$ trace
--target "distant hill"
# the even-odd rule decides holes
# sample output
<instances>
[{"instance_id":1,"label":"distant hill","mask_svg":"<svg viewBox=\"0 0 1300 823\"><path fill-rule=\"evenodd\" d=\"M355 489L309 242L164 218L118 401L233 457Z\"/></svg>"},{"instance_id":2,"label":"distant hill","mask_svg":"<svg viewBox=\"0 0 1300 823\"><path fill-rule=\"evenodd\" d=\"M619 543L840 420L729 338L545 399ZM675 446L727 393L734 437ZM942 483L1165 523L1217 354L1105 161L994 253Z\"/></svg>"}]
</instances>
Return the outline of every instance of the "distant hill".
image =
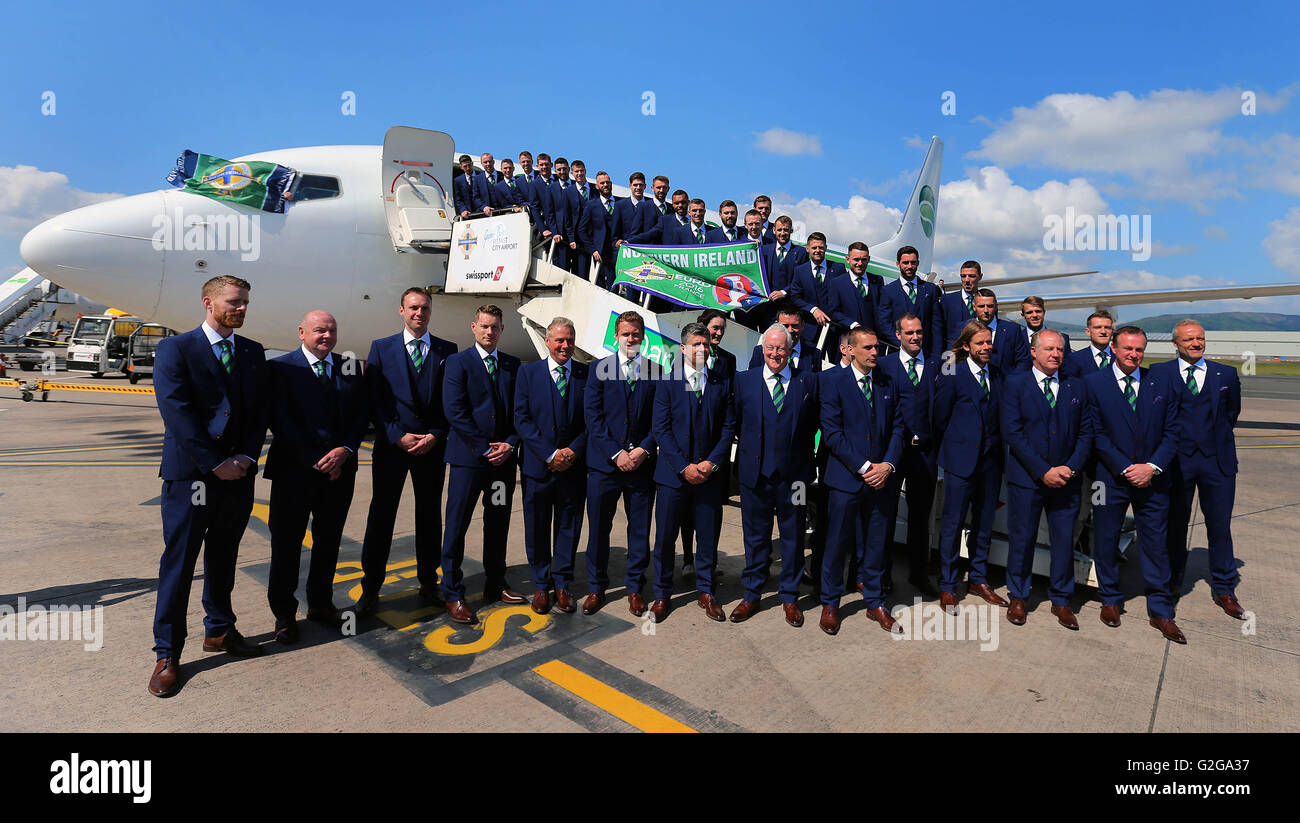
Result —
<instances>
[{"instance_id":1,"label":"distant hill","mask_svg":"<svg viewBox=\"0 0 1300 823\"><path fill-rule=\"evenodd\" d=\"M1208 331L1300 331L1300 316L1276 313L1252 312L1223 312L1202 314L1166 314L1133 321L1123 320L1122 324L1134 324L1150 331L1169 332L1176 323L1184 319L1191 319L1197 321Z\"/></svg>"}]
</instances>

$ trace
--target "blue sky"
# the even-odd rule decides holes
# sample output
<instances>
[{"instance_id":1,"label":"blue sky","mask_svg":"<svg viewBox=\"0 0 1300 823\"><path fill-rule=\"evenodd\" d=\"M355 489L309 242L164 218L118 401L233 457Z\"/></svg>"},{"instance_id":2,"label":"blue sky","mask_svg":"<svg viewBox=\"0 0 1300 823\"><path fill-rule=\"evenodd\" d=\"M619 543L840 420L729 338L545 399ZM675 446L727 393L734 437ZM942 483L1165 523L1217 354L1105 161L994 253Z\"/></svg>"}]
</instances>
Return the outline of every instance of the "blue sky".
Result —
<instances>
[{"instance_id":1,"label":"blue sky","mask_svg":"<svg viewBox=\"0 0 1300 823\"><path fill-rule=\"evenodd\" d=\"M278 147L380 142L388 125L404 124L448 131L460 147L514 156L522 148L581 158L623 180L632 169L663 174L711 204L767 191L787 211L842 241L887 239L934 133L946 142L934 267L945 274L968 256L986 261L991 275L1099 268L1099 277L1043 284L1039 293L1300 280L1300 93L1292 45L1300 14L1288 5L1181 3L1175 10L1125 3L1025 4L558 4L542 15L537 4L491 3L438 9L430 3L393 3L367 10L345 3L224 4L201 16L185 17L183 4L116 6L79 3L24 5L7 11L0 49L0 274L18 270L20 234L40 220L108 193L132 194L160 187L177 154L185 148L229 157ZM1043 249L1043 217L1071 206L1084 213L1151 214L1155 254L1140 263L1124 252L1054 252ZM1300 299L1205 304L1208 308L1300 312ZM356 93L356 116L341 114L342 92ZM1255 115L1242 114L1242 92L1255 95ZM54 91L54 116L41 114L45 91ZM942 112L944 92L955 93L956 114ZM654 115L642 115L644 91L654 93ZM1128 309L1130 318L1163 310L1156 306Z\"/></svg>"}]
</instances>

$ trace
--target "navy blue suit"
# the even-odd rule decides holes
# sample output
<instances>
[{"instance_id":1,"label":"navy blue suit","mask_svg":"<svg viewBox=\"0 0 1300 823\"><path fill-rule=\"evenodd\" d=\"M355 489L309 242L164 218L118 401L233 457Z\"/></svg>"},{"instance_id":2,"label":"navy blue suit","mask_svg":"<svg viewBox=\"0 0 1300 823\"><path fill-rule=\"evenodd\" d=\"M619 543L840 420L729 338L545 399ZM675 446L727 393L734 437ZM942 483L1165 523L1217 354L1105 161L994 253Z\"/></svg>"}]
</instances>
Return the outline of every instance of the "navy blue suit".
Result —
<instances>
[{"instance_id":1,"label":"navy blue suit","mask_svg":"<svg viewBox=\"0 0 1300 823\"><path fill-rule=\"evenodd\" d=\"M445 474L444 455L448 427L442 411L442 390L445 358L456 351L454 344L431 335L421 368L417 373L403 333L374 340L366 361L365 380L369 390L375 433L372 467L372 493L362 551L363 593L377 596L386 577L394 526L407 475L411 477L415 500L416 552L418 583L428 591L436 591L442 533L442 520L439 507ZM436 446L421 455L412 455L397 443L406 434L435 434Z\"/></svg>"},{"instance_id":2,"label":"navy blue suit","mask_svg":"<svg viewBox=\"0 0 1300 823\"><path fill-rule=\"evenodd\" d=\"M548 359L527 364L520 368L515 390L514 425L522 446L521 467L526 549L532 571L534 590L567 589L573 578L574 559L581 530L586 480L586 431L583 399L588 378L587 365L571 360L566 365L566 386L562 396ZM563 448L572 449L575 461L565 471L553 472L548 466L551 455Z\"/></svg>"},{"instance_id":3,"label":"navy blue suit","mask_svg":"<svg viewBox=\"0 0 1300 823\"><path fill-rule=\"evenodd\" d=\"M574 187L573 181L566 181L563 186L558 178L547 187L547 205L545 209L545 228L554 234L563 237L563 241L556 244L552 263L562 268L567 268L570 257L568 243L576 237L570 234L571 208L569 193Z\"/></svg>"},{"instance_id":4,"label":"navy blue suit","mask_svg":"<svg viewBox=\"0 0 1300 823\"><path fill-rule=\"evenodd\" d=\"M801 344L799 348L799 361L797 365L793 361L795 353L791 354L790 368L797 373L812 373L821 372L823 365L823 354L820 350L809 344ZM764 364L761 342L753 348L748 369L761 368Z\"/></svg>"},{"instance_id":5,"label":"navy blue suit","mask_svg":"<svg viewBox=\"0 0 1300 823\"><path fill-rule=\"evenodd\" d=\"M306 591L309 609L333 609L332 589L341 537L353 495L358 452L369 418L369 401L359 362L330 354L326 380L320 379L300 348L269 362L270 427L274 437L267 456L264 476L272 481L268 522L271 534L271 563L267 599L275 617L290 620L296 615L301 552L309 516L311 520L312 544ZM314 467L328 452L341 446L350 452L336 481Z\"/></svg>"},{"instance_id":6,"label":"navy blue suit","mask_svg":"<svg viewBox=\"0 0 1300 823\"><path fill-rule=\"evenodd\" d=\"M708 242L708 226L704 222L698 227L688 220L687 226L677 226L675 220L667 224L664 230L663 245L680 245L684 246L701 245L695 233L698 229L705 233L705 243Z\"/></svg>"},{"instance_id":7,"label":"navy blue suit","mask_svg":"<svg viewBox=\"0 0 1300 823\"><path fill-rule=\"evenodd\" d=\"M731 383L709 371L701 400L697 401L679 365L674 375L661 380L655 390L653 430L659 453L654 475L656 486L656 533L654 553L656 599L668 599L672 594L675 537L680 528L683 509L690 509L697 543L697 587L701 593L713 594L719 518L729 476L727 469L735 428ZM691 484L681 475L686 467L705 460L719 467L702 484Z\"/></svg>"},{"instance_id":8,"label":"navy blue suit","mask_svg":"<svg viewBox=\"0 0 1300 823\"><path fill-rule=\"evenodd\" d=\"M1032 359L1023 327L1011 321L998 318L996 331L993 339L994 347L991 361L998 369L1004 377L1009 377L1013 373L1030 370Z\"/></svg>"},{"instance_id":9,"label":"navy blue suit","mask_svg":"<svg viewBox=\"0 0 1300 823\"><path fill-rule=\"evenodd\" d=\"M819 309L829 317L833 299L830 288L831 280L846 272L843 264L824 259L822 266L822 280L819 282L814 274L811 260L807 260L794 268L793 275L788 288L790 298L805 314L805 322L802 338L810 345L817 346L822 326L816 322L812 314L813 307ZM826 341L830 341L832 336L828 334Z\"/></svg>"},{"instance_id":10,"label":"navy blue suit","mask_svg":"<svg viewBox=\"0 0 1300 823\"><path fill-rule=\"evenodd\" d=\"M1062 363L1061 370L1066 376L1071 378L1084 376L1067 372L1067 363L1072 352L1070 339L1068 333L1057 331L1063 339L1065 358ZM1029 343L1030 338L1033 330L1026 326L1022 326L1025 336L1026 346L1032 348ZM1043 328L1047 329L1056 330L1045 324Z\"/></svg>"},{"instance_id":11,"label":"navy blue suit","mask_svg":"<svg viewBox=\"0 0 1300 823\"><path fill-rule=\"evenodd\" d=\"M654 397L661 375L658 365L643 356L637 360L637 379L631 386L620 372L620 364L616 353L591 365L585 393L585 415L588 434L587 457L587 495L589 539L587 553L589 592L602 594L609 585L608 564L611 528L619 497L623 499L627 525L626 593L640 593L650 559L650 522L655 489L653 480L657 453L653 430ZM615 458L623 451L631 452L639 447L647 452L646 460L634 471L623 471L616 466Z\"/></svg>"},{"instance_id":12,"label":"navy blue suit","mask_svg":"<svg viewBox=\"0 0 1300 823\"><path fill-rule=\"evenodd\" d=\"M1093 433L1097 480L1104 484L1104 500L1091 506L1094 541L1093 557L1098 581L1098 593L1104 605L1120 605L1118 543L1126 512L1132 505L1148 611L1159 618L1174 619L1170 564L1167 545L1170 480L1178 446L1178 396L1166 380L1145 370L1135 376L1136 405L1130 407L1112 367L1083 378ZM1133 486L1122 474L1130 465L1152 463L1161 470L1146 488Z\"/></svg>"},{"instance_id":13,"label":"navy blue suit","mask_svg":"<svg viewBox=\"0 0 1300 823\"><path fill-rule=\"evenodd\" d=\"M578 226L587 203L592 199L600 197L593 182L587 181L582 187L572 181L564 190L564 195L567 207L565 236L573 242L578 238ZM581 195L584 191L587 195L586 199ZM577 250L580 257L581 248Z\"/></svg>"},{"instance_id":14,"label":"navy blue suit","mask_svg":"<svg viewBox=\"0 0 1300 823\"><path fill-rule=\"evenodd\" d=\"M650 220L643 224L641 231L633 233L628 233L624 239L628 242L636 244L667 245L690 244L685 241L678 240L678 232L690 223L689 217L683 217L685 225L679 219L675 211L670 210L655 221L652 214Z\"/></svg>"},{"instance_id":15,"label":"navy blue suit","mask_svg":"<svg viewBox=\"0 0 1300 823\"><path fill-rule=\"evenodd\" d=\"M455 178L453 182L453 191L455 207L458 214L469 212L473 213L482 211L485 206L491 206L491 196L490 187L486 176L482 171L474 170L472 174L472 182L463 174Z\"/></svg>"},{"instance_id":16,"label":"navy blue suit","mask_svg":"<svg viewBox=\"0 0 1300 823\"><path fill-rule=\"evenodd\" d=\"M918 277L913 279L916 291L914 302L908 298L903 279L901 277L883 286L880 301L877 305L877 327L881 340L895 349L901 348L895 329L898 319L908 313L916 314L921 320L923 332L922 350L928 358L937 362L943 350L942 330L944 326L940 290L935 284L927 282Z\"/></svg>"},{"instance_id":17,"label":"navy blue suit","mask_svg":"<svg viewBox=\"0 0 1300 823\"><path fill-rule=\"evenodd\" d=\"M737 458L746 564L743 575L744 599L757 603L769 576L771 561L771 530L774 515L779 527L782 565L778 592L783 603L796 602L802 566L804 510L813 478L813 446L819 423L818 379L810 372L790 369L790 378L783 383L783 401L779 413L764 375L765 369L759 366L737 374L734 383L735 424L739 439Z\"/></svg>"},{"instance_id":18,"label":"navy blue suit","mask_svg":"<svg viewBox=\"0 0 1300 823\"><path fill-rule=\"evenodd\" d=\"M1074 590L1073 548L1074 525L1079 512L1084 463L1090 452L1093 437L1089 419L1085 413L1085 390L1081 382L1056 375L1054 408L1050 405L1033 369L1005 377L1001 402L1002 437L1009 451L1006 465L1008 540L1007 579L1009 595L1024 600L1029 597L1033 562L1040 520L1045 509L1047 515L1051 556L1049 594L1053 605L1067 605ZM1049 488L1041 479L1052 467L1066 465L1073 474L1062 488Z\"/></svg>"},{"instance_id":19,"label":"navy blue suit","mask_svg":"<svg viewBox=\"0 0 1300 823\"><path fill-rule=\"evenodd\" d=\"M265 437L266 364L263 347L254 341L231 334L232 371L228 373L218 359L202 327L161 341L156 351L154 378L156 399L165 428L159 475L162 479L161 514L165 544L159 567L158 592L154 623L156 657L179 660L186 636L186 614L195 565L202 546L205 565L203 594L205 636L219 637L234 628L236 619L231 603L238 547L251 512L256 465ZM230 457L242 455L254 461L244 478L220 481L212 472Z\"/></svg>"},{"instance_id":20,"label":"navy blue suit","mask_svg":"<svg viewBox=\"0 0 1300 823\"><path fill-rule=\"evenodd\" d=\"M1085 378L1100 371L1091 340L1085 347L1077 351L1068 352L1062 364L1061 370L1066 376L1074 378ZM1106 349L1107 364L1106 369L1110 369L1114 361L1113 352L1108 345Z\"/></svg>"},{"instance_id":21,"label":"navy blue suit","mask_svg":"<svg viewBox=\"0 0 1300 823\"><path fill-rule=\"evenodd\" d=\"M1230 522L1235 495L1235 480L1238 469L1234 431L1241 407L1240 377L1232 367L1206 360L1197 371L1198 392L1194 395L1188 388L1182 375L1180 357L1170 361L1154 365L1150 373L1173 383L1172 390L1178 397L1178 458L1172 471L1170 512L1167 544L1170 552L1172 585L1181 588L1187 557L1187 530L1194 495L1198 492L1208 540L1211 591L1213 595L1234 594L1239 579L1234 556Z\"/></svg>"},{"instance_id":22,"label":"navy blue suit","mask_svg":"<svg viewBox=\"0 0 1300 823\"><path fill-rule=\"evenodd\" d=\"M935 388L932 423L938 445L938 464L945 471L940 547L940 591L953 592L957 583L962 523L969 507L971 518L969 584L987 584L987 561L991 540L991 532L1004 466L1004 453L1000 427L1001 378L995 366L988 369L986 393L970 370L968 360L954 360L955 370L950 375L940 371Z\"/></svg>"},{"instance_id":23,"label":"navy blue suit","mask_svg":"<svg viewBox=\"0 0 1300 823\"><path fill-rule=\"evenodd\" d=\"M967 297L974 297L975 295L968 295L962 288L956 291L943 294L940 301L940 310L943 321L943 349L951 350L962 330L971 320L978 319L967 304Z\"/></svg>"},{"instance_id":24,"label":"navy blue suit","mask_svg":"<svg viewBox=\"0 0 1300 823\"><path fill-rule=\"evenodd\" d=\"M611 205L616 206L611 214L597 195L588 200L581 214L577 229L580 256L579 261L579 276L590 281L589 272L592 254L600 251L602 261L594 284L607 289L611 288L614 278L614 267L615 241L619 236L621 229L618 222L617 200L610 196Z\"/></svg>"},{"instance_id":25,"label":"navy blue suit","mask_svg":"<svg viewBox=\"0 0 1300 823\"><path fill-rule=\"evenodd\" d=\"M783 260L777 261L777 247L775 243L760 246L759 250L762 257L770 291L789 291L795 278L795 271L809 260L806 249L802 246L790 242Z\"/></svg>"},{"instance_id":26,"label":"navy blue suit","mask_svg":"<svg viewBox=\"0 0 1300 823\"><path fill-rule=\"evenodd\" d=\"M824 348L829 351L838 351L838 341L855 323L875 331L878 320L876 307L883 289L883 277L869 272L864 273L868 296L864 299L854 283L852 273L847 271L844 275L830 279L831 308L828 312L834 325L828 337Z\"/></svg>"},{"instance_id":27,"label":"navy blue suit","mask_svg":"<svg viewBox=\"0 0 1300 823\"><path fill-rule=\"evenodd\" d=\"M452 602L466 599L462 568L465 548L465 539L479 496L483 495L483 563L485 571L485 593L490 595L506 586L506 550L512 504L517 474L516 456L520 440L514 429L514 389L520 360L501 351L494 352L497 365L495 379L491 378L477 346L473 346L446 359L442 406L450 429L445 458L450 467L442 558L442 583L445 600ZM492 442L507 442L516 450L501 464L493 467L486 458Z\"/></svg>"},{"instance_id":28,"label":"navy blue suit","mask_svg":"<svg viewBox=\"0 0 1300 823\"><path fill-rule=\"evenodd\" d=\"M735 225L732 230L736 237L728 238L726 234L726 230L721 226L707 229L706 233L706 242L711 243L719 243L742 242L746 241L747 237L747 233L741 225Z\"/></svg>"},{"instance_id":29,"label":"navy blue suit","mask_svg":"<svg viewBox=\"0 0 1300 823\"><path fill-rule=\"evenodd\" d=\"M858 581L863 587L863 597L868 609L884 606L883 580L885 543L891 530L887 521L885 500L890 484L876 490L866 484L860 471L865 463L889 463L896 473L902 459L904 428L901 402L896 388L882 370L876 368L871 375L872 397L869 405L854 365L828 371L822 382L821 429L830 454L823 482L828 486L828 525L822 566L821 603L838 609L844 589L844 553L851 551L858 558Z\"/></svg>"},{"instance_id":30,"label":"navy blue suit","mask_svg":"<svg viewBox=\"0 0 1300 823\"><path fill-rule=\"evenodd\" d=\"M522 185L522 181L514 180L515 186L511 186L510 181L503 179L491 185L491 205L493 209L507 209L524 205L530 203Z\"/></svg>"},{"instance_id":31,"label":"navy blue suit","mask_svg":"<svg viewBox=\"0 0 1300 823\"><path fill-rule=\"evenodd\" d=\"M931 420L934 393L942 361L936 358L927 360L923 352L915 386L901 360L901 352L896 352L880 358L878 369L887 375L899 393L904 425L904 446L900 466L890 479L892 485L885 497L886 519L889 525L886 548L892 547L897 527L897 511L902 484L906 483L907 515L907 553L909 564L909 579L914 582L926 579L930 545L930 519L937 480L937 462L935 436ZM892 554L886 553L886 574L892 573Z\"/></svg>"},{"instance_id":32,"label":"navy blue suit","mask_svg":"<svg viewBox=\"0 0 1300 823\"><path fill-rule=\"evenodd\" d=\"M637 234L657 220L660 215L651 203L650 199L643 197L638 205L631 197L619 199L615 204L616 218L623 234L619 235L617 239L627 239L627 236Z\"/></svg>"}]
</instances>

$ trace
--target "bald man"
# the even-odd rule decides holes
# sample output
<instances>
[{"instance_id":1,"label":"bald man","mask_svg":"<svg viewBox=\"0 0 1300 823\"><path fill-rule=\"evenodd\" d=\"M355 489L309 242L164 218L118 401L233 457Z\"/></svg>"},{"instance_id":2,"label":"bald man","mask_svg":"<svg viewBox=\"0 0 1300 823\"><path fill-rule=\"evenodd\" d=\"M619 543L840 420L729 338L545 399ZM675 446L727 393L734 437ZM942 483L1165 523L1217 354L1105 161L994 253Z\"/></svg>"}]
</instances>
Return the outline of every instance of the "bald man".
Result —
<instances>
[{"instance_id":1,"label":"bald man","mask_svg":"<svg viewBox=\"0 0 1300 823\"><path fill-rule=\"evenodd\" d=\"M314 310L304 316L298 328L301 347L270 362L270 427L274 437L267 458L264 475L272 481L269 519L272 550L268 600L275 619L275 640L289 644L299 640L296 591L299 584L300 560L307 521L311 516L312 548L306 591L308 619L337 629L342 617L332 601L332 588L341 536L353 493L359 447L366 427L368 405L358 361L332 354L338 339L337 321L328 311Z\"/></svg>"}]
</instances>

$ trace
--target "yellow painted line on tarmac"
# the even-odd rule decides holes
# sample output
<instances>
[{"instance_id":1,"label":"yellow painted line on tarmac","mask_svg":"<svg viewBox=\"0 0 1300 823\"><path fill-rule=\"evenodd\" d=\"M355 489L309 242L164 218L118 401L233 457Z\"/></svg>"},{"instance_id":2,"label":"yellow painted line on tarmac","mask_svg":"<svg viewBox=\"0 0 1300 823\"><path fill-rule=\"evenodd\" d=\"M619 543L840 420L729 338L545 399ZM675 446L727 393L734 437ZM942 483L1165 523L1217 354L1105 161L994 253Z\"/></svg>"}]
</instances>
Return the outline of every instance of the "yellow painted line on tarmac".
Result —
<instances>
[{"instance_id":1,"label":"yellow painted line on tarmac","mask_svg":"<svg viewBox=\"0 0 1300 823\"><path fill-rule=\"evenodd\" d=\"M1236 447L1239 449L1273 449L1296 448L1300 448L1300 444L1280 444L1276 445L1240 445Z\"/></svg>"},{"instance_id":2,"label":"yellow painted line on tarmac","mask_svg":"<svg viewBox=\"0 0 1300 823\"><path fill-rule=\"evenodd\" d=\"M37 455L65 453L95 451L146 448L161 446L161 442L145 443L129 445L118 445L94 447L69 448L23 451L0 451L0 458Z\"/></svg>"},{"instance_id":3,"label":"yellow painted line on tarmac","mask_svg":"<svg viewBox=\"0 0 1300 823\"><path fill-rule=\"evenodd\" d=\"M695 730L614 688L558 660L554 660L533 668L535 673L644 732L696 733Z\"/></svg>"}]
</instances>

